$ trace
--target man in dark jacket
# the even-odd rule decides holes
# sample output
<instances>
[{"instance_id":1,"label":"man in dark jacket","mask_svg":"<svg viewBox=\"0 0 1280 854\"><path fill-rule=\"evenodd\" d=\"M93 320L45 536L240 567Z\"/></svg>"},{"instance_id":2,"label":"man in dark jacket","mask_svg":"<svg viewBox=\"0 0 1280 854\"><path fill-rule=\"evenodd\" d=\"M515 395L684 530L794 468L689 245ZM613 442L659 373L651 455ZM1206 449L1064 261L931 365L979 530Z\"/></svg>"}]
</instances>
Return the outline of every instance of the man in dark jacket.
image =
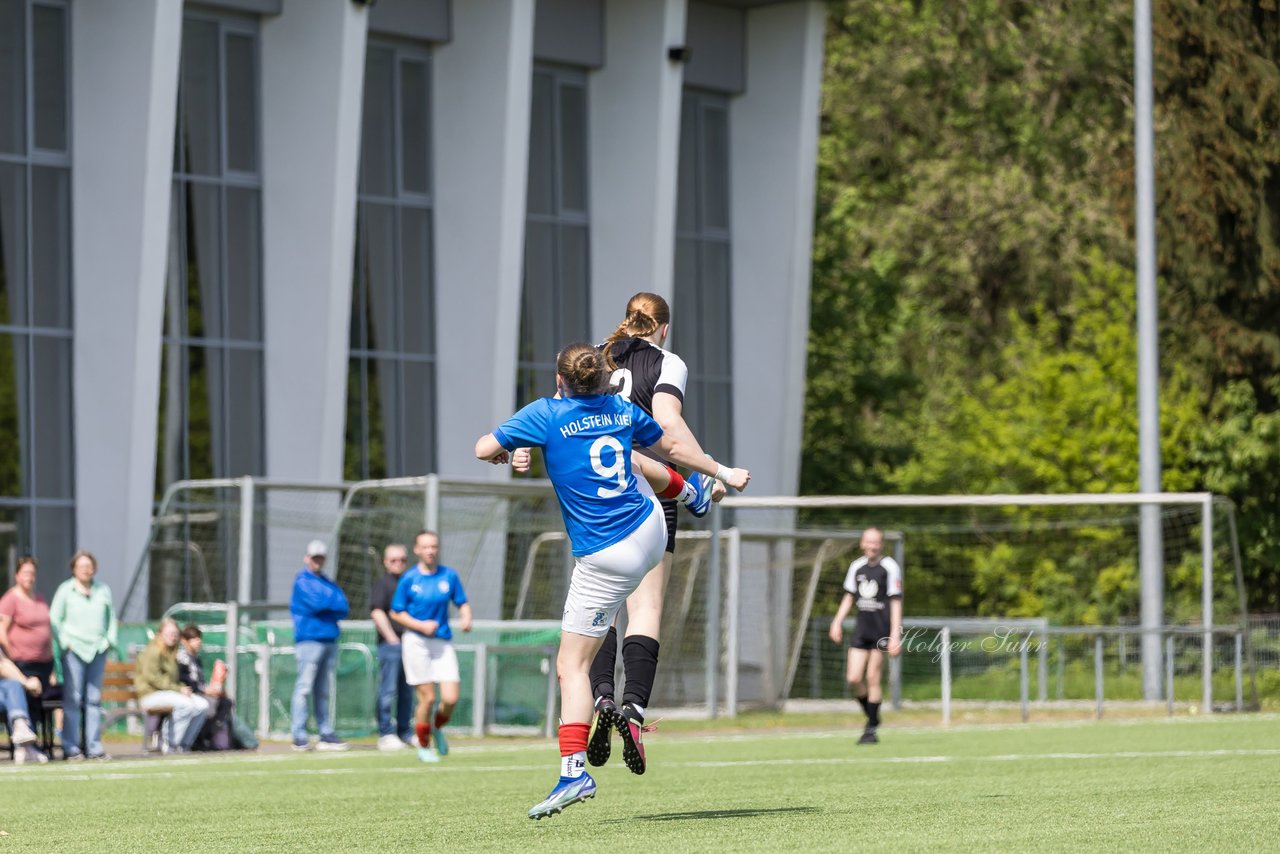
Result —
<instances>
[{"instance_id":1,"label":"man in dark jacket","mask_svg":"<svg viewBox=\"0 0 1280 854\"><path fill-rule=\"evenodd\" d=\"M335 668L338 650L339 621L348 617L349 603L341 588L323 574L327 553L326 543L314 539L307 547L304 567L296 576L290 600L290 611L294 626L297 672L291 705L291 725L294 750L303 751L312 748L307 733L309 699L314 695L314 713L319 733L318 750L347 750L349 745L337 737L333 728L329 705L329 683Z\"/></svg>"}]
</instances>

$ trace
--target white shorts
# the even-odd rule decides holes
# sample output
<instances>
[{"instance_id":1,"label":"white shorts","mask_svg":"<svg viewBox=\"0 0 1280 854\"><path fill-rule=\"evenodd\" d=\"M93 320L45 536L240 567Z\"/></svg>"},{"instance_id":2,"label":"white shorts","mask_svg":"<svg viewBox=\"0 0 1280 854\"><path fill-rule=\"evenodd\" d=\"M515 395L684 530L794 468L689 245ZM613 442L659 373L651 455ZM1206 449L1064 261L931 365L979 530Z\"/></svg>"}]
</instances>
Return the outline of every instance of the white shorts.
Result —
<instances>
[{"instance_id":1,"label":"white shorts","mask_svg":"<svg viewBox=\"0 0 1280 854\"><path fill-rule=\"evenodd\" d=\"M460 677L457 655L450 641L422 635L414 631L406 631L401 640L401 658L407 683L414 686L433 683L460 682Z\"/></svg>"},{"instance_id":2,"label":"white shorts","mask_svg":"<svg viewBox=\"0 0 1280 854\"><path fill-rule=\"evenodd\" d=\"M662 561L667 538L665 515L656 498L650 498L652 511L641 525L623 540L597 552L576 558L562 619L562 631L590 637L600 637L606 634L618 610L648 572Z\"/></svg>"}]
</instances>

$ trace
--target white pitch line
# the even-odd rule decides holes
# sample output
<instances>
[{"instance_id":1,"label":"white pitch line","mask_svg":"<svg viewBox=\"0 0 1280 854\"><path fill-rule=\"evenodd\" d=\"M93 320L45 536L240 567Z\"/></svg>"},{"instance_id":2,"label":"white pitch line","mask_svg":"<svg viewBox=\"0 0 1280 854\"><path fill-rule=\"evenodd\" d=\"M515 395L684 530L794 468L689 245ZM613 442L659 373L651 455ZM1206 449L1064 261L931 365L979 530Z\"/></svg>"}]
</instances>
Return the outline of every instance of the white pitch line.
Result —
<instances>
[{"instance_id":1,"label":"white pitch line","mask_svg":"<svg viewBox=\"0 0 1280 854\"><path fill-rule=\"evenodd\" d=\"M1169 750L1161 751L1125 751L1086 753L1071 752L1006 754L986 756L938 755L894 757L840 757L809 759L799 758L744 760L664 762L663 767L685 768L781 767L960 763L967 762L1007 762L1053 760L1093 760L1171 758L1280 757L1280 748L1254 749ZM526 765L468 765L448 767L396 766L392 767L342 768L250 769L221 771L219 777L331 776L362 774L422 774L430 776L442 774L481 772L490 773L520 773L537 772L545 769ZM23 768L20 776L32 780L112 781L169 779L190 776L174 770L157 770L151 773L130 773L108 772L99 774L77 773L46 776L35 769Z\"/></svg>"}]
</instances>

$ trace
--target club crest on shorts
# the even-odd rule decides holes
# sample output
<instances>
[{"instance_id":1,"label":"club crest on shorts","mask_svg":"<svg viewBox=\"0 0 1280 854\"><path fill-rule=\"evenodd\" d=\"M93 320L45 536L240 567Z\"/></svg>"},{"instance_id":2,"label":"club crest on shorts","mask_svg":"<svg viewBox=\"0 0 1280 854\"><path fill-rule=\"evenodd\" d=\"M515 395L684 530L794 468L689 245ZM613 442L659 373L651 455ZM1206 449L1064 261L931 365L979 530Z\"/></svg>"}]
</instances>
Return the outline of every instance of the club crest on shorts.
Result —
<instances>
[{"instance_id":1,"label":"club crest on shorts","mask_svg":"<svg viewBox=\"0 0 1280 854\"><path fill-rule=\"evenodd\" d=\"M596 610L591 622L591 627L595 628L606 625L607 612L603 610Z\"/></svg>"}]
</instances>

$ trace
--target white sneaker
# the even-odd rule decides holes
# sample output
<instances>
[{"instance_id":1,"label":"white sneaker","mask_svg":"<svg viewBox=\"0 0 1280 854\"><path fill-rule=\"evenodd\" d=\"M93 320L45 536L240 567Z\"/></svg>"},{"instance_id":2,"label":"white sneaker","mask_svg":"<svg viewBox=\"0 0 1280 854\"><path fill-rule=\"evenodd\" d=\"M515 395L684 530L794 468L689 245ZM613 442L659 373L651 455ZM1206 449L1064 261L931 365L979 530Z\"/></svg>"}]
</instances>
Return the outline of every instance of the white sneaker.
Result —
<instances>
[{"instance_id":1,"label":"white sneaker","mask_svg":"<svg viewBox=\"0 0 1280 854\"><path fill-rule=\"evenodd\" d=\"M396 751L404 749L406 746L396 734L388 734L382 736L378 739L377 746L380 751Z\"/></svg>"},{"instance_id":2,"label":"white sneaker","mask_svg":"<svg viewBox=\"0 0 1280 854\"><path fill-rule=\"evenodd\" d=\"M26 745L35 742L37 738L29 723L26 718L18 718L12 725L12 743L16 746Z\"/></svg>"},{"instance_id":3,"label":"white sneaker","mask_svg":"<svg viewBox=\"0 0 1280 854\"><path fill-rule=\"evenodd\" d=\"M38 764L47 764L49 760L47 756L33 744L28 744L19 748L15 748L14 757L15 764L22 764L28 761Z\"/></svg>"}]
</instances>

